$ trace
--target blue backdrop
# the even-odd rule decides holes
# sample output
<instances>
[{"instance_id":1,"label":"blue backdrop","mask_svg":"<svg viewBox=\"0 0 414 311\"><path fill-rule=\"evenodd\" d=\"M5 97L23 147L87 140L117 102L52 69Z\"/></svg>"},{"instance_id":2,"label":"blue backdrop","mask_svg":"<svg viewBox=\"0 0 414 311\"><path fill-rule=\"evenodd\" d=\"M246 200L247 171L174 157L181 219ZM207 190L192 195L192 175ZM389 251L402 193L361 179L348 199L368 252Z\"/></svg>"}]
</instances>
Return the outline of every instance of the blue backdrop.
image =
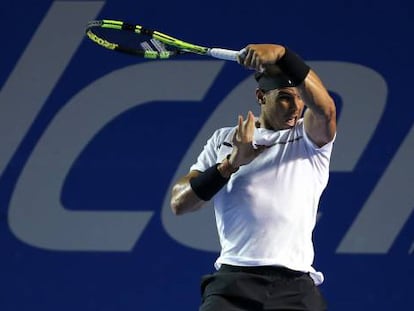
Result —
<instances>
[{"instance_id":1,"label":"blue backdrop","mask_svg":"<svg viewBox=\"0 0 414 311\"><path fill-rule=\"evenodd\" d=\"M166 61L145 61L99 48L84 38L84 26L88 20L98 18L122 19L142 24L198 44L239 49L249 43L272 42L287 45L301 54L320 75L336 100L339 112L338 135L332 161L330 183L321 200L319 220L314 236L316 250L315 267L324 272L326 279L321 288L329 302L330 310L412 310L414 238L414 168L412 164L414 137L412 96L413 46L411 38L414 27L409 1L281 1L245 3L230 0L205 2L183 1L20 1L1 1L2 38L0 69L0 310L15 310L196 310L199 303L199 280L201 275L212 271L218 248L211 207L193 215L174 217L168 207L170 187L177 177L186 172L214 128L235 124L238 114L255 108L253 74L236 64L195 56Z\"/></svg>"}]
</instances>

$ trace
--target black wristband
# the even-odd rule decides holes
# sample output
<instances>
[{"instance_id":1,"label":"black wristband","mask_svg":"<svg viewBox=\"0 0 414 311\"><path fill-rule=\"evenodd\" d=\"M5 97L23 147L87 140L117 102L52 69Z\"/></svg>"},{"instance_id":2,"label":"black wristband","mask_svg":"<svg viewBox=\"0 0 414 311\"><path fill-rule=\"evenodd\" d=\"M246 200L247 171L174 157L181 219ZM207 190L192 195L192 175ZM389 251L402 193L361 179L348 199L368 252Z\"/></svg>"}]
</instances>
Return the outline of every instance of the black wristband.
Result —
<instances>
[{"instance_id":1,"label":"black wristband","mask_svg":"<svg viewBox=\"0 0 414 311\"><path fill-rule=\"evenodd\" d=\"M276 64L282 71L292 82L296 86L302 83L305 79L311 68L302 60L302 58L292 51L285 47L285 53L280 60L277 61Z\"/></svg>"},{"instance_id":2,"label":"black wristband","mask_svg":"<svg viewBox=\"0 0 414 311\"><path fill-rule=\"evenodd\" d=\"M190 183L191 187L197 196L201 199L205 201L209 201L228 181L229 179L223 177L220 173L217 168L219 164L216 164L200 174L196 177L190 179Z\"/></svg>"}]
</instances>

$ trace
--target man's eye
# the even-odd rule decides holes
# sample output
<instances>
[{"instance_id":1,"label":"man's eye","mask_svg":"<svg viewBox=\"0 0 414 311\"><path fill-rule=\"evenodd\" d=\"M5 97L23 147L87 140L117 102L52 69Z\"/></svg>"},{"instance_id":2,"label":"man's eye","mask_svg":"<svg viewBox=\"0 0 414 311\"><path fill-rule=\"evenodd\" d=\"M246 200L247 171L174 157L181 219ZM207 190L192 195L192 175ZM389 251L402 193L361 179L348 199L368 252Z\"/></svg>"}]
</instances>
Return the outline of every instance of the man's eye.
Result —
<instances>
[{"instance_id":1,"label":"man's eye","mask_svg":"<svg viewBox=\"0 0 414 311\"><path fill-rule=\"evenodd\" d=\"M280 94L279 96L278 94L278 99L284 99L288 100L293 98L294 97L288 94Z\"/></svg>"}]
</instances>

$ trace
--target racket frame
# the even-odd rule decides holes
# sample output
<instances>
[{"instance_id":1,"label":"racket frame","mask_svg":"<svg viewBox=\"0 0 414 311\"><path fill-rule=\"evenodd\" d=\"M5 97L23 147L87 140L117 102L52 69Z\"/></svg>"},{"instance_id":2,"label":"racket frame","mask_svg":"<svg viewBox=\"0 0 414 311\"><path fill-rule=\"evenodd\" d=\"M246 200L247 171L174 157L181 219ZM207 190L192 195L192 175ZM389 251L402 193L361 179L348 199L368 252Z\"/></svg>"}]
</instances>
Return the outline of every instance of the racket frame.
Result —
<instances>
[{"instance_id":1,"label":"racket frame","mask_svg":"<svg viewBox=\"0 0 414 311\"><path fill-rule=\"evenodd\" d=\"M87 25L86 32L87 37L97 44L105 48L118 51L141 56L145 58L154 59L167 59L178 54L191 53L202 55L206 55L217 58L226 60L237 61L238 56L242 55L243 50L239 51L230 50L218 48L210 48L189 43L160 32L146 28L140 25L134 25L122 21L107 19L90 21ZM130 31L140 35L155 39L160 42L168 46L172 46L178 49L174 51L159 51L139 49L126 48L116 43L107 40L97 35L93 30L93 29L98 27L121 31Z\"/></svg>"}]
</instances>

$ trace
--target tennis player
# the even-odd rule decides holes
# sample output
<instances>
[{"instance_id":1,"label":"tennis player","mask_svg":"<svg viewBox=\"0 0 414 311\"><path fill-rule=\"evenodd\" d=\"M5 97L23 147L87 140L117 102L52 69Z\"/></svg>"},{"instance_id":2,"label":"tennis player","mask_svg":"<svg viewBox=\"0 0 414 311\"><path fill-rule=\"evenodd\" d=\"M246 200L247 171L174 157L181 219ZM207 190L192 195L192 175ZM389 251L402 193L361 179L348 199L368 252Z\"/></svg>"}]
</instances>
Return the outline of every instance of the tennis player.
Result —
<instances>
[{"instance_id":1,"label":"tennis player","mask_svg":"<svg viewBox=\"0 0 414 311\"><path fill-rule=\"evenodd\" d=\"M336 133L336 110L334 102L318 76L298 55L284 46L271 44L253 44L246 47L246 56L238 61L248 68L256 69L255 77L257 81L256 97L260 108L260 115L256 117L249 111L245 119L239 115L237 126L217 129L208 141L187 175L178 180L172 189L171 207L174 213L178 215L198 210L208 201L213 198L217 225L222 251L215 263L216 271L212 274L204 276L201 283L202 297L200 311L273 310L326 310L326 303L318 287L323 281L323 274L313 268L314 250L312 238L320 197L328 182L330 158Z\"/></svg>"}]
</instances>

